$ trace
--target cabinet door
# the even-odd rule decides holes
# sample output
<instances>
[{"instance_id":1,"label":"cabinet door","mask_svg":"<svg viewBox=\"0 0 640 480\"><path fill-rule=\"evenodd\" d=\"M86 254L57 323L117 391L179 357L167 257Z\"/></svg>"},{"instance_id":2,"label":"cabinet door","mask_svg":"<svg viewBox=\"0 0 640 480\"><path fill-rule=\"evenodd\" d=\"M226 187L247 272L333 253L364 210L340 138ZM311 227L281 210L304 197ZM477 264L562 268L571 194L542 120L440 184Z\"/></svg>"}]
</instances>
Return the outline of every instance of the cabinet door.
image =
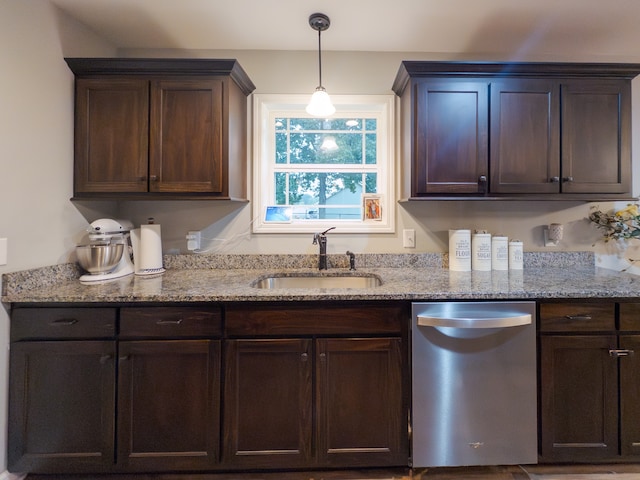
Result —
<instances>
[{"instance_id":1,"label":"cabinet door","mask_svg":"<svg viewBox=\"0 0 640 480\"><path fill-rule=\"evenodd\" d=\"M488 85L483 81L426 80L417 83L415 87L414 124L415 122L412 182L412 196L436 193L442 194L479 193L486 193L488 174Z\"/></svg>"},{"instance_id":2,"label":"cabinet door","mask_svg":"<svg viewBox=\"0 0 640 480\"><path fill-rule=\"evenodd\" d=\"M318 459L321 466L375 466L408 465L408 446L407 411L403 408L401 342L399 338L377 338L373 339L317 339L317 357L316 362L318 425L317 431Z\"/></svg>"},{"instance_id":3,"label":"cabinet door","mask_svg":"<svg viewBox=\"0 0 640 480\"><path fill-rule=\"evenodd\" d=\"M541 457L545 462L562 461L588 462L597 459L614 458L618 451L618 393L617 360L609 355L609 349L616 349L616 336L541 336L541 418Z\"/></svg>"},{"instance_id":4,"label":"cabinet door","mask_svg":"<svg viewBox=\"0 0 640 480\"><path fill-rule=\"evenodd\" d=\"M631 162L630 144L631 145L630 80L607 80L575 79L562 84L561 90L562 98L562 191L566 193L626 193L630 191Z\"/></svg>"},{"instance_id":5,"label":"cabinet door","mask_svg":"<svg viewBox=\"0 0 640 480\"><path fill-rule=\"evenodd\" d=\"M633 352L628 356L619 357L620 373L620 400L621 410L620 415L621 437L621 454L624 456L640 456L640 403L638 400L640 396L640 335L620 336L620 349L625 350L629 350Z\"/></svg>"},{"instance_id":6,"label":"cabinet door","mask_svg":"<svg viewBox=\"0 0 640 480\"><path fill-rule=\"evenodd\" d=\"M309 466L313 463L312 448L312 348L310 339L267 339L261 340L231 340L226 343L226 367L224 409L224 455L223 460L226 465L248 468L289 468Z\"/></svg>"},{"instance_id":7,"label":"cabinet door","mask_svg":"<svg viewBox=\"0 0 640 480\"><path fill-rule=\"evenodd\" d=\"M120 342L118 384L118 465L128 471L202 470L217 465L219 444L219 419L220 341L196 340L159 341L130 341Z\"/></svg>"},{"instance_id":8,"label":"cabinet door","mask_svg":"<svg viewBox=\"0 0 640 480\"><path fill-rule=\"evenodd\" d=\"M113 79L76 79L74 190L76 194L103 192L146 192L148 188L148 148L149 82L144 80L111 78Z\"/></svg>"},{"instance_id":9,"label":"cabinet door","mask_svg":"<svg viewBox=\"0 0 640 480\"><path fill-rule=\"evenodd\" d=\"M491 87L491 130L491 168L490 193L560 193L560 188L559 101L560 88L558 81L525 79L492 80Z\"/></svg>"},{"instance_id":10,"label":"cabinet door","mask_svg":"<svg viewBox=\"0 0 640 480\"><path fill-rule=\"evenodd\" d=\"M223 133L223 81L219 79L204 79L200 80L166 80L152 82L151 101L150 192L184 192L219 193L223 192L223 169L227 169L223 164Z\"/></svg>"},{"instance_id":11,"label":"cabinet door","mask_svg":"<svg viewBox=\"0 0 640 480\"><path fill-rule=\"evenodd\" d=\"M115 369L115 341L44 341L11 344L10 359L9 415L8 428L8 469L13 472L47 473L68 472L71 464L74 472L104 472L112 468L114 463Z\"/></svg>"}]
</instances>

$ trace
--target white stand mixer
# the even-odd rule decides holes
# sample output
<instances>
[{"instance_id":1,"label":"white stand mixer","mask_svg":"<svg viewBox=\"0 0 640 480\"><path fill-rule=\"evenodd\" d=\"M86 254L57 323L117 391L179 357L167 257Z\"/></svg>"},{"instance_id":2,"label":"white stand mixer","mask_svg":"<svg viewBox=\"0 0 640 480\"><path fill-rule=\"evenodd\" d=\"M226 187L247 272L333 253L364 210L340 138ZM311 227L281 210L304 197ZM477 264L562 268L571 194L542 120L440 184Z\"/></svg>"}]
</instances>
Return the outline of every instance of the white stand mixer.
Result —
<instances>
[{"instance_id":1,"label":"white stand mixer","mask_svg":"<svg viewBox=\"0 0 640 480\"><path fill-rule=\"evenodd\" d=\"M92 222L87 230L90 241L101 244L110 243L123 243L124 247L122 255L118 263L114 269L106 273L101 273L85 274L80 277L80 282L85 283L92 283L105 281L123 277L134 273L134 267L130 252L129 233L133 228L133 224L125 220L105 219L96 220Z\"/></svg>"}]
</instances>

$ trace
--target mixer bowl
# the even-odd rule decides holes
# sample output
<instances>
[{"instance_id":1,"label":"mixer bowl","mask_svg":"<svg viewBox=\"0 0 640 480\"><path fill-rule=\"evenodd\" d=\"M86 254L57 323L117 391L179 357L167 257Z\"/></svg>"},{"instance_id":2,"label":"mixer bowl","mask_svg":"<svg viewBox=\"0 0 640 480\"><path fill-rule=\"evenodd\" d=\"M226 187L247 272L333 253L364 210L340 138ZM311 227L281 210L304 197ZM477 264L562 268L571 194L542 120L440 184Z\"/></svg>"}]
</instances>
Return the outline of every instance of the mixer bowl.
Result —
<instances>
[{"instance_id":1,"label":"mixer bowl","mask_svg":"<svg viewBox=\"0 0 640 480\"><path fill-rule=\"evenodd\" d=\"M76 247L76 254L78 263L83 269L91 274L99 274L108 273L115 269L123 255L124 248L124 244L118 243L112 243L110 244L95 244L81 245Z\"/></svg>"}]
</instances>

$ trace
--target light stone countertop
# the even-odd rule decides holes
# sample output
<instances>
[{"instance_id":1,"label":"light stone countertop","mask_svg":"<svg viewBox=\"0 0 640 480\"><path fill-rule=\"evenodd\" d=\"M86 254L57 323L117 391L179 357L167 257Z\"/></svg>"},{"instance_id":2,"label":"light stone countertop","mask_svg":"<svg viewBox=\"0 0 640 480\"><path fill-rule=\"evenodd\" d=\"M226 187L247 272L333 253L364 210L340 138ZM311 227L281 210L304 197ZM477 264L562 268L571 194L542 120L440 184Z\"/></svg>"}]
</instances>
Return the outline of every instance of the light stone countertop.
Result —
<instances>
[{"instance_id":1,"label":"light stone countertop","mask_svg":"<svg viewBox=\"0 0 640 480\"><path fill-rule=\"evenodd\" d=\"M330 270L319 272L315 266L318 258L312 255L188 255L165 256L166 273L153 278L130 276L96 285L83 285L76 279L80 273L75 264L66 264L6 274L2 278L2 303L83 303L174 302L287 301L336 300L419 300L496 299L593 298L640 298L640 276L632 275L595 267L593 254L589 252L568 252L564 253L525 253L525 269L520 271L456 272L448 271L446 255L438 254L363 254L356 257L357 272L349 272L346 256L330 256ZM256 280L273 274L290 275L376 275L383 281L381 286L363 289L259 289L251 286Z\"/></svg>"}]
</instances>

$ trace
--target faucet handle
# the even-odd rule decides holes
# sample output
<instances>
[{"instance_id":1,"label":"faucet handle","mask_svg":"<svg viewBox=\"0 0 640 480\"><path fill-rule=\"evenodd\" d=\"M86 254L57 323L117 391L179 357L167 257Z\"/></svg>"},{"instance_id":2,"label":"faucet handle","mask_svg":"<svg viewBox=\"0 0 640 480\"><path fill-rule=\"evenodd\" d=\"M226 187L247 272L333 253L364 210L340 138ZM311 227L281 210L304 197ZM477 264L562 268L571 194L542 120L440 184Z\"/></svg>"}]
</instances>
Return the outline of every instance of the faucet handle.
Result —
<instances>
[{"instance_id":1,"label":"faucet handle","mask_svg":"<svg viewBox=\"0 0 640 480\"><path fill-rule=\"evenodd\" d=\"M332 227L331 227L326 230L319 235L325 236L323 235L325 235L331 230L335 229L336 227L334 226Z\"/></svg>"}]
</instances>

